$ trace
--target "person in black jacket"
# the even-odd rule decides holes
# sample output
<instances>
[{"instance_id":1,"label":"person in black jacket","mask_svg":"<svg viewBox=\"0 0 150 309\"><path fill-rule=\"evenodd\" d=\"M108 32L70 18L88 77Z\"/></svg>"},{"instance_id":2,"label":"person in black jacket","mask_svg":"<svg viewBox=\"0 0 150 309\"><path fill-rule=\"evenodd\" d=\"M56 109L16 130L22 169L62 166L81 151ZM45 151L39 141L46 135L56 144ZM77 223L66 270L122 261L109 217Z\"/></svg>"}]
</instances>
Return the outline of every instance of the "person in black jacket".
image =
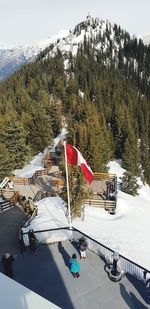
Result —
<instances>
[{"instance_id":1,"label":"person in black jacket","mask_svg":"<svg viewBox=\"0 0 150 309\"><path fill-rule=\"evenodd\" d=\"M12 256L10 253L5 253L7 254L3 255L2 260L3 265L5 274L6 275L11 278L12 278L13 275L12 264L14 260L13 254Z\"/></svg>"},{"instance_id":2,"label":"person in black jacket","mask_svg":"<svg viewBox=\"0 0 150 309\"><path fill-rule=\"evenodd\" d=\"M29 229L28 236L29 240L29 244L31 251L36 252L37 250L37 240L35 235L32 229L30 231Z\"/></svg>"},{"instance_id":3,"label":"person in black jacket","mask_svg":"<svg viewBox=\"0 0 150 309\"><path fill-rule=\"evenodd\" d=\"M86 259L86 255L87 243L85 238L83 237L79 240L79 244L80 256L81 261L82 259Z\"/></svg>"}]
</instances>

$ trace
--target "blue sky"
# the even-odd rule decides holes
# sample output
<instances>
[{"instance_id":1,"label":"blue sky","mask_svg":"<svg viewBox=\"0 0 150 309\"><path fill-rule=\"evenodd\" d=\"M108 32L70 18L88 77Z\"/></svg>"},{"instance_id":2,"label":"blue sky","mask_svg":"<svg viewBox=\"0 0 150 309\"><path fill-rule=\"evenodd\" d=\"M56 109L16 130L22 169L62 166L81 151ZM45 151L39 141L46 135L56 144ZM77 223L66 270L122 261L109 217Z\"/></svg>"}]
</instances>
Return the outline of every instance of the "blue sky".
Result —
<instances>
[{"instance_id":1,"label":"blue sky","mask_svg":"<svg viewBox=\"0 0 150 309\"><path fill-rule=\"evenodd\" d=\"M131 34L135 34L136 36L150 32L150 20L149 16L150 12L150 0L74 0L76 1L68 0L0 0L0 46L4 45L28 43L36 42L48 38L53 35L57 34L61 30L66 30L71 29L78 23L84 20L89 12L92 17L98 17L101 19L107 19L112 23L116 23Z\"/></svg>"}]
</instances>

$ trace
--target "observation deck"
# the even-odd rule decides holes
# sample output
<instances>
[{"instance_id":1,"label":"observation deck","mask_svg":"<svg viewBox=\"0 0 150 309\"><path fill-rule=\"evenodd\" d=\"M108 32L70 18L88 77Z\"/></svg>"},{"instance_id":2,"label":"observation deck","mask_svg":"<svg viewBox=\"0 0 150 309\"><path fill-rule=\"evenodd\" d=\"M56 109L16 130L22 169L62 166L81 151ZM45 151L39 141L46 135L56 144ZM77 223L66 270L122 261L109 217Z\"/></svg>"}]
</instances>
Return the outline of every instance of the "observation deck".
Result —
<instances>
[{"instance_id":1,"label":"observation deck","mask_svg":"<svg viewBox=\"0 0 150 309\"><path fill-rule=\"evenodd\" d=\"M68 309L106 309L125 309L129 308L136 309L149 309L148 298L145 286L143 282L129 275L125 275L119 282L112 282L109 278L107 273L105 270L105 262L96 254L90 250L87 250L87 259L80 262L81 267L80 276L79 278L74 278L70 272L69 267L69 260L73 253L76 253L79 260L79 254L76 247L76 244L68 240L48 245L42 244L38 245L37 253L32 253L28 247L23 254L20 253L16 254L14 264L14 280L35 292L61 308ZM2 271L2 266L0 262L0 271Z\"/></svg>"}]
</instances>

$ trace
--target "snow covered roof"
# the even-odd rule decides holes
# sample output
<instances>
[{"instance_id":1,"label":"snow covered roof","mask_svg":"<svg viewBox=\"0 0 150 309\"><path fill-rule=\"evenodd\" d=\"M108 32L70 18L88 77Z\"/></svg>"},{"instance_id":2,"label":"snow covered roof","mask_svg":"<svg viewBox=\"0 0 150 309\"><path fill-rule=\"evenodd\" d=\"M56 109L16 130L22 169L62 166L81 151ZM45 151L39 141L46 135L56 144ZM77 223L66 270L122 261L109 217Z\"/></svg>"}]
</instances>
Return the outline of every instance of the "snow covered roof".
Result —
<instances>
[{"instance_id":1,"label":"snow covered roof","mask_svg":"<svg viewBox=\"0 0 150 309\"><path fill-rule=\"evenodd\" d=\"M11 279L1 273L0 274L0 281L1 291L0 302L1 308L10 309L10 308L17 309L45 309L56 309L60 308L39 295L30 290L22 285Z\"/></svg>"}]
</instances>

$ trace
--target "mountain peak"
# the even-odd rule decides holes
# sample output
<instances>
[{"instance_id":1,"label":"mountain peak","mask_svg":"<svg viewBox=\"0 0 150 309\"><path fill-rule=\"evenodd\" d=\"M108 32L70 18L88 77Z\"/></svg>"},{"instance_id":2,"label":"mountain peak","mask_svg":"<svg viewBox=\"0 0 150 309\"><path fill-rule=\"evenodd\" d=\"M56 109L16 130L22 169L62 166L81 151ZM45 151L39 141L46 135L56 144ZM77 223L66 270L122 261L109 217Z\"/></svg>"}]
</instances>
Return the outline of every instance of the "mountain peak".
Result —
<instances>
[{"instance_id":1,"label":"mountain peak","mask_svg":"<svg viewBox=\"0 0 150 309\"><path fill-rule=\"evenodd\" d=\"M113 45L113 50L118 50L118 43L116 37L117 32L115 26L117 25L113 25L106 20L99 19L98 17L94 18L88 13L84 21L81 22L76 25L73 30L68 30L60 31L57 35L53 36L48 39L40 41L31 45L24 45L12 47L8 49L0 49L0 79L4 79L15 71L19 69L22 65L32 61L45 49L52 46L52 48L50 48L49 55L53 57L57 53L58 49L63 53L67 53L71 52L75 56L77 52L79 47L84 43L85 38L90 41L97 50L107 50L111 44ZM110 40L114 42L112 43L110 41ZM121 34L121 28L120 31Z\"/></svg>"},{"instance_id":2,"label":"mountain peak","mask_svg":"<svg viewBox=\"0 0 150 309\"><path fill-rule=\"evenodd\" d=\"M144 44L149 45L150 43L150 32L148 33L147 33L141 36L142 42L143 40Z\"/></svg>"}]
</instances>

